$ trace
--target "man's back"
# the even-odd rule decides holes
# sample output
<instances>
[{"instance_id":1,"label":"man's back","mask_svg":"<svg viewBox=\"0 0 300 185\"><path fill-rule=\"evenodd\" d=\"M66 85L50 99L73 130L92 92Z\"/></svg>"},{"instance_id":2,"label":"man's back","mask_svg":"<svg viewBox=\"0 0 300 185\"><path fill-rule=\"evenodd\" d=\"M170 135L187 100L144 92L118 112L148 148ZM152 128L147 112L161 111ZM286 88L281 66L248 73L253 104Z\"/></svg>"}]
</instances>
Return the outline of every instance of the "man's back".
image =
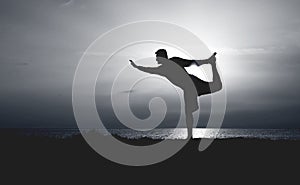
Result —
<instances>
[{"instance_id":1,"label":"man's back","mask_svg":"<svg viewBox=\"0 0 300 185\"><path fill-rule=\"evenodd\" d=\"M186 71L182 65L177 64L177 63L170 59L166 59L166 61L160 66L159 67L159 75L166 77L167 79L175 85L183 89L185 89L190 86L193 85L188 73Z\"/></svg>"}]
</instances>

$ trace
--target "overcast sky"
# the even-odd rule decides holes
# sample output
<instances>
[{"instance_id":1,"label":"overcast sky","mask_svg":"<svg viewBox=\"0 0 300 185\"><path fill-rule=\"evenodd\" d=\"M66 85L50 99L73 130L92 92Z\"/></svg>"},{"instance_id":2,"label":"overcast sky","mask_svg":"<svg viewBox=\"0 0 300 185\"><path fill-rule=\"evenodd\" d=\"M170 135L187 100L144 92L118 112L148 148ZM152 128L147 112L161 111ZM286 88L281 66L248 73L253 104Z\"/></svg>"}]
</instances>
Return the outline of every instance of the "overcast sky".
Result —
<instances>
[{"instance_id":1,"label":"overcast sky","mask_svg":"<svg viewBox=\"0 0 300 185\"><path fill-rule=\"evenodd\" d=\"M212 1L208 0L186 1L155 1L134 0L130 1L62 0L1 0L0 5L0 85L0 127L76 127L73 116L71 99L72 89L72 82L75 70L81 56L90 43L103 33L119 25L134 21L151 20L158 20L170 22L186 28L194 33L208 46L210 50L218 52L218 64L226 83L228 103L223 127L246 128L300 128L300 85L299 81L300 61L300 0L249 0L245 1L235 0ZM149 57L154 50L143 53L144 57ZM106 101L100 98L97 102ZM123 60L127 62L126 54ZM124 61L119 58L116 62Z\"/></svg>"}]
</instances>

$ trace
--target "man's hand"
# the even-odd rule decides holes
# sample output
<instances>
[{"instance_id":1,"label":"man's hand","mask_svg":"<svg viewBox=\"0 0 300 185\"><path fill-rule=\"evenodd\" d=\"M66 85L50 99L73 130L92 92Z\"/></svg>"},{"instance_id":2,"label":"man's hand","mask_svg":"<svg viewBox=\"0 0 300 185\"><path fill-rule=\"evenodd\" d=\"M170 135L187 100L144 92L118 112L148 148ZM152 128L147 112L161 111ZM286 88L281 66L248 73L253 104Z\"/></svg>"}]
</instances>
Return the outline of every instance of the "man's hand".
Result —
<instances>
[{"instance_id":1,"label":"man's hand","mask_svg":"<svg viewBox=\"0 0 300 185\"><path fill-rule=\"evenodd\" d=\"M137 65L131 60L129 60L131 65L135 68L137 68Z\"/></svg>"}]
</instances>

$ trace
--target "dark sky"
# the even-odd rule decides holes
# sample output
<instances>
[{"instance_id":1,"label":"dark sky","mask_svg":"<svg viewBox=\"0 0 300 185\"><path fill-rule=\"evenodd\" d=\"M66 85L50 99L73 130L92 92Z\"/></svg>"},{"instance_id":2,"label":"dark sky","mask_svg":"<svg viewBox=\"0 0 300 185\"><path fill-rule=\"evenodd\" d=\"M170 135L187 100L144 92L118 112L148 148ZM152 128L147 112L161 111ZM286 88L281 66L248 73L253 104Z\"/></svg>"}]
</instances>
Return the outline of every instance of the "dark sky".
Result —
<instances>
[{"instance_id":1,"label":"dark sky","mask_svg":"<svg viewBox=\"0 0 300 185\"><path fill-rule=\"evenodd\" d=\"M76 66L85 50L98 36L115 27L132 21L155 20L167 21L184 27L196 34L211 50L218 52L218 64L224 78L227 91L227 110L223 127L246 128L300 128L300 87L299 82L300 60L300 0L251 0L197 1L150 1L138 0L126 1L66 0L1 0L0 5L0 111L0 127L76 127L72 109L72 82ZM154 49L143 53L141 57L153 56ZM126 55L122 55L116 62L127 61ZM99 95L98 104L104 102L105 95ZM171 55L182 55L182 53L171 52ZM169 117L170 123L176 115ZM203 120L208 115L203 112ZM143 117L143 112L139 112L140 116ZM131 51L130 56L134 56Z\"/></svg>"}]
</instances>

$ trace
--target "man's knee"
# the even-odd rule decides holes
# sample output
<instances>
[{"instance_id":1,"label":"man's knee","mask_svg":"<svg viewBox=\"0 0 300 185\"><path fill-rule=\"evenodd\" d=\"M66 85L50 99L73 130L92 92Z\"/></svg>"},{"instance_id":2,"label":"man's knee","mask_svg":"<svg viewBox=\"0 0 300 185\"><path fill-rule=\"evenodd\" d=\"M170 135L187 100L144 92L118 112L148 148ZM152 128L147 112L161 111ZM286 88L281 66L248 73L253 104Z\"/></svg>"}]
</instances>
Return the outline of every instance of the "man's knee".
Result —
<instances>
[{"instance_id":1,"label":"man's knee","mask_svg":"<svg viewBox=\"0 0 300 185\"><path fill-rule=\"evenodd\" d=\"M222 88L222 82L220 81L215 82L211 83L210 87L211 91L212 92L216 92L221 90Z\"/></svg>"}]
</instances>

